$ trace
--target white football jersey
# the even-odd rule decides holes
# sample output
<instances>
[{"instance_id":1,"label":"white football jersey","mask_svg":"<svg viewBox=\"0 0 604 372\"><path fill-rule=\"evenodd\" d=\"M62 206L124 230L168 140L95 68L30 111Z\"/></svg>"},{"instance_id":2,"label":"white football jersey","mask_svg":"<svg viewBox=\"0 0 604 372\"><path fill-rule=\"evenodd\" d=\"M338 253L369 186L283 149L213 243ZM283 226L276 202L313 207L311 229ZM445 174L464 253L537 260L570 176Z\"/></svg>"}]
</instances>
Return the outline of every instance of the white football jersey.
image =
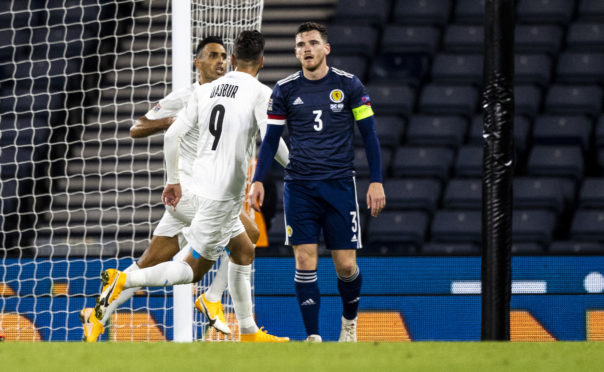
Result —
<instances>
[{"instance_id":1,"label":"white football jersey","mask_svg":"<svg viewBox=\"0 0 604 372\"><path fill-rule=\"evenodd\" d=\"M154 120L177 116L180 111L184 108L195 88L202 85L196 82L188 88L182 89L171 93L159 101L157 105L145 114L146 118L150 120ZM192 168L196 155L198 132L195 127L183 137L181 143L181 149L179 163L179 169L181 173L181 182L188 190L194 181Z\"/></svg>"},{"instance_id":2,"label":"white football jersey","mask_svg":"<svg viewBox=\"0 0 604 372\"><path fill-rule=\"evenodd\" d=\"M189 131L197 129L199 136L197 146L197 155L193 167L194 182L190 188L193 192L208 199L217 200L225 200L242 197L245 191L247 170L258 130L264 135L266 128L268 103L272 90L247 73L233 71L212 82L196 87L185 108L171 126L165 136L164 149L169 184L179 183L178 164L180 142Z\"/></svg>"}]
</instances>

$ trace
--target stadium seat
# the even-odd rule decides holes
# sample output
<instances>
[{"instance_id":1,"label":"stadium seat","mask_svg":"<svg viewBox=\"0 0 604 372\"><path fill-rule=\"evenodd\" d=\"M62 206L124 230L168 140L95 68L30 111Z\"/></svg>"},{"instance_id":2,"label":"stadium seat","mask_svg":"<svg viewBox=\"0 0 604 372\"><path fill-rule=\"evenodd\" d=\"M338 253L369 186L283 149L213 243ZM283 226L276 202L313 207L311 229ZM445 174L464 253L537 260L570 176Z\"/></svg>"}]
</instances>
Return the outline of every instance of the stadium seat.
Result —
<instances>
[{"instance_id":1,"label":"stadium seat","mask_svg":"<svg viewBox=\"0 0 604 372\"><path fill-rule=\"evenodd\" d=\"M387 53L376 56L373 60L370 70L370 75L369 79L372 84L410 85L417 88L423 80L429 69L429 61L427 56L416 53Z\"/></svg>"},{"instance_id":2,"label":"stadium seat","mask_svg":"<svg viewBox=\"0 0 604 372\"><path fill-rule=\"evenodd\" d=\"M517 25L515 28L515 53L546 53L555 56L559 53L560 48L562 44L563 30L561 26L555 25Z\"/></svg>"},{"instance_id":3,"label":"stadium seat","mask_svg":"<svg viewBox=\"0 0 604 372\"><path fill-rule=\"evenodd\" d=\"M468 243L440 243L430 242L424 244L421 248L420 252L422 255L435 256L477 256L481 254L480 248L478 244Z\"/></svg>"},{"instance_id":4,"label":"stadium seat","mask_svg":"<svg viewBox=\"0 0 604 372\"><path fill-rule=\"evenodd\" d=\"M405 26L393 24L385 26L381 43L381 53L422 53L427 55L431 55L435 53L439 46L440 38L440 30L432 26Z\"/></svg>"},{"instance_id":5,"label":"stadium seat","mask_svg":"<svg viewBox=\"0 0 604 372\"><path fill-rule=\"evenodd\" d=\"M572 222L569 235L570 240L579 241L595 241L600 242L604 241L604 210L584 210L580 209L576 211Z\"/></svg>"},{"instance_id":6,"label":"stadium seat","mask_svg":"<svg viewBox=\"0 0 604 372\"><path fill-rule=\"evenodd\" d=\"M552 71L552 59L546 54L515 54L515 65L514 67L515 71L514 80L515 84L532 84L541 87L546 87L550 82Z\"/></svg>"},{"instance_id":7,"label":"stadium seat","mask_svg":"<svg viewBox=\"0 0 604 372\"><path fill-rule=\"evenodd\" d=\"M458 116L443 116L421 115L415 115L410 118L406 139L406 143L410 145L445 146L449 146L455 148L459 147L463 143L467 129L467 120Z\"/></svg>"},{"instance_id":8,"label":"stadium seat","mask_svg":"<svg viewBox=\"0 0 604 372\"><path fill-rule=\"evenodd\" d=\"M519 23L556 23L565 25L570 22L574 13L574 2L567 0L549 0L545 1L525 0L518 0L516 9L517 19Z\"/></svg>"},{"instance_id":9,"label":"stadium seat","mask_svg":"<svg viewBox=\"0 0 604 372\"><path fill-rule=\"evenodd\" d=\"M544 247L548 246L552 240L555 229L557 225L557 221L555 212L547 210L514 210L512 221L512 240L517 243L522 242L537 243Z\"/></svg>"},{"instance_id":10,"label":"stadium seat","mask_svg":"<svg viewBox=\"0 0 604 372\"><path fill-rule=\"evenodd\" d=\"M589 117L581 116L542 115L538 117L535 121L533 133L533 143L540 145L579 145L585 151L587 151L591 143L592 122Z\"/></svg>"},{"instance_id":11,"label":"stadium seat","mask_svg":"<svg viewBox=\"0 0 604 372\"><path fill-rule=\"evenodd\" d=\"M378 84L368 84L366 87L372 101L372 106L376 115L398 115L407 116L413 111L415 104L415 94L413 89L409 86Z\"/></svg>"},{"instance_id":12,"label":"stadium seat","mask_svg":"<svg viewBox=\"0 0 604 372\"><path fill-rule=\"evenodd\" d=\"M578 8L578 18L583 21L604 21L604 3L600 0L580 0Z\"/></svg>"},{"instance_id":13,"label":"stadium seat","mask_svg":"<svg viewBox=\"0 0 604 372\"><path fill-rule=\"evenodd\" d=\"M592 53L566 52L561 55L558 62L557 75L557 82L564 83L579 84L604 83L604 53ZM599 49L604 51L604 48Z\"/></svg>"},{"instance_id":14,"label":"stadium seat","mask_svg":"<svg viewBox=\"0 0 604 372\"><path fill-rule=\"evenodd\" d=\"M549 254L556 255L600 255L604 254L604 245L597 242L566 241L555 241L550 244L548 251Z\"/></svg>"},{"instance_id":15,"label":"stadium seat","mask_svg":"<svg viewBox=\"0 0 604 372\"><path fill-rule=\"evenodd\" d=\"M443 198L442 204L445 209L479 210L481 209L482 197L482 180L478 178L464 179L457 179L452 179L447 183Z\"/></svg>"},{"instance_id":16,"label":"stadium seat","mask_svg":"<svg viewBox=\"0 0 604 372\"><path fill-rule=\"evenodd\" d=\"M431 238L433 242L444 243L457 243L461 242L479 244L481 243L481 211L461 211L439 210L436 213L432 221L431 228Z\"/></svg>"},{"instance_id":17,"label":"stadium seat","mask_svg":"<svg viewBox=\"0 0 604 372\"><path fill-rule=\"evenodd\" d=\"M358 77L364 84L367 80L367 75L368 66L367 59L362 56L354 56L346 55L342 56L334 55L329 55L329 65L335 67L339 69L353 74Z\"/></svg>"},{"instance_id":18,"label":"stadium seat","mask_svg":"<svg viewBox=\"0 0 604 372\"><path fill-rule=\"evenodd\" d=\"M337 22L343 22L355 24L370 24L379 25L384 24L388 17L390 2L389 0L374 0L370 1L364 0L350 0L348 1L341 1L336 4L334 15L334 20ZM329 34L332 35L331 29Z\"/></svg>"},{"instance_id":19,"label":"stadium seat","mask_svg":"<svg viewBox=\"0 0 604 372\"><path fill-rule=\"evenodd\" d=\"M14 44L7 42L0 44L0 57L4 61L8 61L12 60L16 61L21 58L20 53L20 48L17 48ZM12 29L2 29L0 32L0 40L13 40L16 31ZM2 80L9 77L3 74L1 76ZM6 67L5 65L1 67Z\"/></svg>"},{"instance_id":20,"label":"stadium seat","mask_svg":"<svg viewBox=\"0 0 604 372\"><path fill-rule=\"evenodd\" d=\"M34 163L36 162L34 149L34 145L25 146L24 145L17 147L5 147L0 150L0 163L3 167L0 167L0 175L3 180L28 178L32 177L32 171Z\"/></svg>"},{"instance_id":21,"label":"stadium seat","mask_svg":"<svg viewBox=\"0 0 604 372\"><path fill-rule=\"evenodd\" d=\"M419 111L422 113L444 115L461 115L469 118L475 113L478 105L478 89L467 86L440 85L432 84L428 84L424 86L419 99Z\"/></svg>"},{"instance_id":22,"label":"stadium seat","mask_svg":"<svg viewBox=\"0 0 604 372\"><path fill-rule=\"evenodd\" d=\"M537 86L531 85L520 85L514 87L514 100L515 106L514 111L516 115L523 115L533 119L537 115L540 110L542 98L541 90Z\"/></svg>"},{"instance_id":23,"label":"stadium seat","mask_svg":"<svg viewBox=\"0 0 604 372\"><path fill-rule=\"evenodd\" d=\"M394 178L389 178L384 183L384 189L387 196L387 210L410 210L408 209L423 210L432 214L437 207L440 199L441 185L439 181L433 179L411 178L398 179Z\"/></svg>"},{"instance_id":24,"label":"stadium seat","mask_svg":"<svg viewBox=\"0 0 604 372\"><path fill-rule=\"evenodd\" d=\"M604 146L604 114L599 116L596 126L595 135L595 143L597 147L601 147Z\"/></svg>"},{"instance_id":25,"label":"stadium seat","mask_svg":"<svg viewBox=\"0 0 604 372\"><path fill-rule=\"evenodd\" d=\"M530 153L527 165L526 174L530 176L542 176L565 177L575 180L579 180L583 177L584 165L583 154L580 146L534 146Z\"/></svg>"},{"instance_id":26,"label":"stadium seat","mask_svg":"<svg viewBox=\"0 0 604 372\"><path fill-rule=\"evenodd\" d=\"M514 208L519 209L546 209L551 210L559 214L565 210L566 204L562 180L555 178L547 178L541 177L537 178L527 177L514 178L513 187Z\"/></svg>"},{"instance_id":27,"label":"stadium seat","mask_svg":"<svg viewBox=\"0 0 604 372\"><path fill-rule=\"evenodd\" d=\"M482 177L483 157L483 146L464 146L459 149L454 167L454 175L457 177Z\"/></svg>"},{"instance_id":28,"label":"stadium seat","mask_svg":"<svg viewBox=\"0 0 604 372\"><path fill-rule=\"evenodd\" d=\"M454 18L455 22L467 24L478 24L482 25L484 22L484 18L485 0L457 0L454 12Z\"/></svg>"},{"instance_id":29,"label":"stadium seat","mask_svg":"<svg viewBox=\"0 0 604 372\"><path fill-rule=\"evenodd\" d=\"M334 51L336 51L338 55L344 55L348 54L353 55L362 55L366 57L372 57L375 53L377 46L377 41L378 35L377 31L374 27L358 25L352 26L337 24L329 28L329 41Z\"/></svg>"},{"instance_id":30,"label":"stadium seat","mask_svg":"<svg viewBox=\"0 0 604 372\"><path fill-rule=\"evenodd\" d=\"M448 21L452 6L452 0L396 0L394 6L394 22L405 24L417 24L434 25L440 27L444 26Z\"/></svg>"},{"instance_id":31,"label":"stadium seat","mask_svg":"<svg viewBox=\"0 0 604 372\"><path fill-rule=\"evenodd\" d=\"M591 23L575 22L569 25L566 39L567 49L570 50L575 50L587 52L592 52L602 51L604 48L604 21L597 23Z\"/></svg>"},{"instance_id":32,"label":"stadium seat","mask_svg":"<svg viewBox=\"0 0 604 372\"><path fill-rule=\"evenodd\" d=\"M405 123L404 119L394 116L375 116L376 132L381 146L389 148L394 150L398 145L399 147L405 131ZM364 146L364 143L356 125L355 128L355 146Z\"/></svg>"},{"instance_id":33,"label":"stadium seat","mask_svg":"<svg viewBox=\"0 0 604 372\"><path fill-rule=\"evenodd\" d=\"M483 59L481 55L475 54L452 54L446 53L436 55L432 65L431 77L433 83L444 84L477 85L482 84L483 74Z\"/></svg>"},{"instance_id":34,"label":"stadium seat","mask_svg":"<svg viewBox=\"0 0 604 372\"><path fill-rule=\"evenodd\" d=\"M370 170L366 155L364 148L355 148L355 157L354 164L357 176L363 178L368 178L370 175ZM392 154L392 149L381 147L382 165L382 174L386 177Z\"/></svg>"},{"instance_id":35,"label":"stadium seat","mask_svg":"<svg viewBox=\"0 0 604 372\"><path fill-rule=\"evenodd\" d=\"M443 42L443 50L447 52L458 53L482 53L484 41L484 31L482 26L474 25L449 24L444 35Z\"/></svg>"},{"instance_id":36,"label":"stadium seat","mask_svg":"<svg viewBox=\"0 0 604 372\"><path fill-rule=\"evenodd\" d=\"M523 155L527 149L529 136L531 132L531 122L526 117L520 116L514 116L514 145L520 156ZM483 145L483 134L484 120L483 115L475 115L472 120L468 136L468 144L473 145Z\"/></svg>"},{"instance_id":37,"label":"stadium seat","mask_svg":"<svg viewBox=\"0 0 604 372\"><path fill-rule=\"evenodd\" d=\"M595 85L560 85L556 84L550 86L545 99L545 110L547 113L573 115L587 115L592 117L596 117L600 114L602 107L602 88Z\"/></svg>"},{"instance_id":38,"label":"stadium seat","mask_svg":"<svg viewBox=\"0 0 604 372\"><path fill-rule=\"evenodd\" d=\"M424 242L428 228L429 219L427 213L420 211L384 211L376 218L370 218L368 226L368 236L367 241L369 246L374 246L381 243L387 243L410 244L419 247Z\"/></svg>"},{"instance_id":39,"label":"stadium seat","mask_svg":"<svg viewBox=\"0 0 604 372\"><path fill-rule=\"evenodd\" d=\"M511 252L513 256L522 255L539 255L543 254L545 249L543 245L537 243L531 242L526 242L520 241L522 242L512 242Z\"/></svg>"},{"instance_id":40,"label":"stadium seat","mask_svg":"<svg viewBox=\"0 0 604 372\"><path fill-rule=\"evenodd\" d=\"M449 176L454 156L454 151L448 148L442 147L415 147L405 146L399 148L395 153L392 164L392 175L395 177L432 177L444 182Z\"/></svg>"},{"instance_id":41,"label":"stadium seat","mask_svg":"<svg viewBox=\"0 0 604 372\"><path fill-rule=\"evenodd\" d=\"M580 190L577 205L578 208L585 209L604 209L604 178L593 178L585 178Z\"/></svg>"}]
</instances>

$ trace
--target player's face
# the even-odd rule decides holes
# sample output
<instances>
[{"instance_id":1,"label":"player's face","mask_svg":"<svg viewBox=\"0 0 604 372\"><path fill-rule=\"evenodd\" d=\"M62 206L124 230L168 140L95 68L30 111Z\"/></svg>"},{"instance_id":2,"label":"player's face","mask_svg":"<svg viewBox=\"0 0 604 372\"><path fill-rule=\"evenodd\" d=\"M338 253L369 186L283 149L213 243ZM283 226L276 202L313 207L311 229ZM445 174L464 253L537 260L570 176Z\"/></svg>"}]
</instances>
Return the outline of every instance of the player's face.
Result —
<instances>
[{"instance_id":1,"label":"player's face","mask_svg":"<svg viewBox=\"0 0 604 372\"><path fill-rule=\"evenodd\" d=\"M206 83L210 82L224 75L226 71L226 59L227 57L225 48L221 45L217 43L210 43L205 46L195 60L195 65L201 76L201 82Z\"/></svg>"},{"instance_id":2,"label":"player's face","mask_svg":"<svg viewBox=\"0 0 604 372\"><path fill-rule=\"evenodd\" d=\"M295 51L297 59L300 61L303 69L310 71L314 71L321 66L326 65L326 61L325 57L330 53L330 45L323 40L320 33L315 30L304 32L296 35L296 42Z\"/></svg>"}]
</instances>

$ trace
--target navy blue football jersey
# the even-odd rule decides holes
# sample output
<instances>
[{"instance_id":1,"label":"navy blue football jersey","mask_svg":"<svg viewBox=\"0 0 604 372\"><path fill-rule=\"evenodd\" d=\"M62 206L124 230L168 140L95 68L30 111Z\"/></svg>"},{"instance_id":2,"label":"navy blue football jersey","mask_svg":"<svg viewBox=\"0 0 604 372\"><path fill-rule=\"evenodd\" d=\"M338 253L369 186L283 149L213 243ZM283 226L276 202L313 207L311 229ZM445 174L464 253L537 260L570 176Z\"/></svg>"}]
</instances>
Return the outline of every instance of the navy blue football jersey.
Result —
<instances>
[{"instance_id":1,"label":"navy blue football jersey","mask_svg":"<svg viewBox=\"0 0 604 372\"><path fill-rule=\"evenodd\" d=\"M369 97L364 86L357 77L352 74L330 67L326 76L318 80L307 80L300 71L281 80L275 86L268 107L268 124L279 125L287 125L290 142L290 162L286 169L285 180L324 180L354 176L354 155L353 142L355 121L360 120L373 115Z\"/></svg>"}]
</instances>

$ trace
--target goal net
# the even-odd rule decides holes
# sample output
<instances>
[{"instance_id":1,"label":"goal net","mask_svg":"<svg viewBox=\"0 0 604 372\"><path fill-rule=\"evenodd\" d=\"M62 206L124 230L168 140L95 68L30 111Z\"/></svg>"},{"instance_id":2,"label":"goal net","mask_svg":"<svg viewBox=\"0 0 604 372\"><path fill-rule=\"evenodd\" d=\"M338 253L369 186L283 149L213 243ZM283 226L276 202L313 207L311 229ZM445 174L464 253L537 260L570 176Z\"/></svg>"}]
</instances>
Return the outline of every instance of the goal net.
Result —
<instances>
[{"instance_id":1,"label":"goal net","mask_svg":"<svg viewBox=\"0 0 604 372\"><path fill-rule=\"evenodd\" d=\"M211 34L223 37L230 52L234 38L242 29L260 29L263 1L178 0L173 4L168 0L139 1L69 0L0 1L0 154L1 168L0 191L0 327L8 340L76 341L83 337L79 315L81 308L93 307L101 286L99 275L106 268L124 269L140 256L148 244L154 227L164 211L160 196L164 186L163 135L159 134L143 139L131 139L128 132L133 120L141 116L175 88L171 51L178 48L172 40L177 40L187 52L186 68L182 69L181 84L191 84L196 78L192 65L194 47L200 39ZM100 340L174 340L174 288L145 288L118 309ZM178 22L172 8L187 2L190 29L187 38L176 36ZM194 313L190 326L193 339L221 339L208 331L206 319ZM213 277L211 272L202 282L194 286L183 306L191 308L193 298L203 291ZM230 299L225 291L225 313L232 329L237 329Z\"/></svg>"}]
</instances>

